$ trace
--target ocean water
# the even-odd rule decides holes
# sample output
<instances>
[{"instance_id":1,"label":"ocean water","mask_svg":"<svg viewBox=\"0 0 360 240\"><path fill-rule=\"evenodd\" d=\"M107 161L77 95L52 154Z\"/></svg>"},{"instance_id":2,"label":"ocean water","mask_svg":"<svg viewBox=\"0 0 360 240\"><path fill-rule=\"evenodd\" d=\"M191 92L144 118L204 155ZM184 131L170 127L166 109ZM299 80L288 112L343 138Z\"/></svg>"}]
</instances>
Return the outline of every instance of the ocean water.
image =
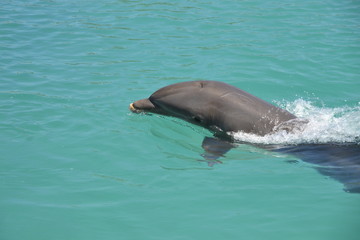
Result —
<instances>
[{"instance_id":1,"label":"ocean water","mask_svg":"<svg viewBox=\"0 0 360 240\"><path fill-rule=\"evenodd\" d=\"M324 166L318 163L334 150L342 149L336 156L354 172L358 171L359 156L350 149L358 149L360 132L360 2L347 0L283 1L215 1L181 0L177 1L67 0L1 0L0 13L0 240L28 239L286 239L360 239L360 194L347 191L348 186L359 186L359 182L348 183L333 173L340 166ZM223 81L238 87L310 121L309 127L300 133L260 137L241 133L233 133L240 143L211 167L201 156L203 138L213 136L209 131L174 118L133 114L128 111L129 103L148 96L159 88L173 83L200 79ZM305 145L331 146L322 151L298 152ZM290 145L295 149L278 151L277 146Z\"/></svg>"}]
</instances>

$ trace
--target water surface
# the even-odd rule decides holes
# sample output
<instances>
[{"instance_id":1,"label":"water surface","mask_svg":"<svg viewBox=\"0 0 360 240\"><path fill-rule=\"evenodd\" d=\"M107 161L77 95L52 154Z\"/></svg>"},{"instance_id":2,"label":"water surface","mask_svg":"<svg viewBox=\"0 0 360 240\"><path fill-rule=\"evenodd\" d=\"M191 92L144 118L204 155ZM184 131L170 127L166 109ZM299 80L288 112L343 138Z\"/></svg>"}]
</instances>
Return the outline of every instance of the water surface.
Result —
<instances>
[{"instance_id":1,"label":"water surface","mask_svg":"<svg viewBox=\"0 0 360 240\"><path fill-rule=\"evenodd\" d=\"M332 142L357 144L360 133L359 86L360 72L360 4L355 1L185 1L130 1L4 0L0 8L0 120L0 239L7 239L280 239L358 239L360 217L360 194L345 192L342 182L320 173L314 165L294 155L268 151L250 144L242 144L230 151L211 168L203 161L201 143L205 136L211 136L211 132L176 119L154 116L135 115L128 112L128 103L146 97L159 88L175 82L204 79L227 82L294 113L312 119L313 131L299 136L273 136L266 139L240 135L238 139L257 144L270 143L327 143Z\"/></svg>"}]
</instances>

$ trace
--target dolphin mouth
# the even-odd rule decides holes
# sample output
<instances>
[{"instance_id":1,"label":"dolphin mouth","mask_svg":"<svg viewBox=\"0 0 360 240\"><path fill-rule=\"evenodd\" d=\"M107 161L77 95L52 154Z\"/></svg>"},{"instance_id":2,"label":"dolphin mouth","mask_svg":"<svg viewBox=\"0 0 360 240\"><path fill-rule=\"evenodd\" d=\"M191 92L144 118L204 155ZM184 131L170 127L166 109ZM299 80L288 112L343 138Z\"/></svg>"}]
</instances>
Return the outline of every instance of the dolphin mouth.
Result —
<instances>
[{"instance_id":1,"label":"dolphin mouth","mask_svg":"<svg viewBox=\"0 0 360 240\"><path fill-rule=\"evenodd\" d=\"M138 112L139 110L134 107L134 103L131 103L129 106L130 111L134 112Z\"/></svg>"},{"instance_id":2,"label":"dolphin mouth","mask_svg":"<svg viewBox=\"0 0 360 240\"><path fill-rule=\"evenodd\" d=\"M144 99L133 102L129 106L130 111L131 111L135 113L148 112L152 112L156 109L153 103L148 99Z\"/></svg>"}]
</instances>

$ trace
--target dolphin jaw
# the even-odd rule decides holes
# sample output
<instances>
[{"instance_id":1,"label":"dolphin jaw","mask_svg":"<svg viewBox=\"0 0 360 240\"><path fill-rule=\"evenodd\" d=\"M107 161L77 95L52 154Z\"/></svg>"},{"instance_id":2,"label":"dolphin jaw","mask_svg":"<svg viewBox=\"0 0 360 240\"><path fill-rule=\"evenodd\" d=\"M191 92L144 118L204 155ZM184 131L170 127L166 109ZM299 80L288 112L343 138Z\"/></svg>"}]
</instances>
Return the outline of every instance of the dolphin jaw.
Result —
<instances>
[{"instance_id":1,"label":"dolphin jaw","mask_svg":"<svg viewBox=\"0 0 360 240\"><path fill-rule=\"evenodd\" d=\"M143 99L134 102L129 105L130 112L131 111L135 113L148 112L154 111L155 107L153 103L148 99Z\"/></svg>"},{"instance_id":2,"label":"dolphin jaw","mask_svg":"<svg viewBox=\"0 0 360 240\"><path fill-rule=\"evenodd\" d=\"M134 103L131 103L129 106L130 111L137 113L142 111L140 111L140 110L135 108Z\"/></svg>"}]
</instances>

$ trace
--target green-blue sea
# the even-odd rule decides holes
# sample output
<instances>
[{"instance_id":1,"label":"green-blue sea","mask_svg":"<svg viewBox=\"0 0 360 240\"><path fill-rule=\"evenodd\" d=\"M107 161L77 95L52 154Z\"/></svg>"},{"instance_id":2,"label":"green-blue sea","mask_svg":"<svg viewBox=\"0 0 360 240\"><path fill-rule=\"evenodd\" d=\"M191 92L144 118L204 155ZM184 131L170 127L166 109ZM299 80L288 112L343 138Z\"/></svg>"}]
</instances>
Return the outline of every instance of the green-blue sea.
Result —
<instances>
[{"instance_id":1,"label":"green-blue sea","mask_svg":"<svg viewBox=\"0 0 360 240\"><path fill-rule=\"evenodd\" d=\"M179 0L175 1L155 0L1 0L0 12L0 240L64 240L116 239L133 240L165 240L272 239L311 240L360 239L360 194L347 192L342 182L317 170L317 166L293 155L264 150L252 144L313 144L342 143L359 144L360 124L360 2L348 0L267 0ZM234 133L241 143L211 165L201 155L203 138L213 136L210 131L175 118L131 113L128 108L131 102L147 97L160 88L173 83L200 79L221 81L231 84L310 121L306 134L269 136L265 137ZM360 162L360 156L353 156L353 160ZM323 156L311 155L313 160Z\"/></svg>"}]
</instances>

